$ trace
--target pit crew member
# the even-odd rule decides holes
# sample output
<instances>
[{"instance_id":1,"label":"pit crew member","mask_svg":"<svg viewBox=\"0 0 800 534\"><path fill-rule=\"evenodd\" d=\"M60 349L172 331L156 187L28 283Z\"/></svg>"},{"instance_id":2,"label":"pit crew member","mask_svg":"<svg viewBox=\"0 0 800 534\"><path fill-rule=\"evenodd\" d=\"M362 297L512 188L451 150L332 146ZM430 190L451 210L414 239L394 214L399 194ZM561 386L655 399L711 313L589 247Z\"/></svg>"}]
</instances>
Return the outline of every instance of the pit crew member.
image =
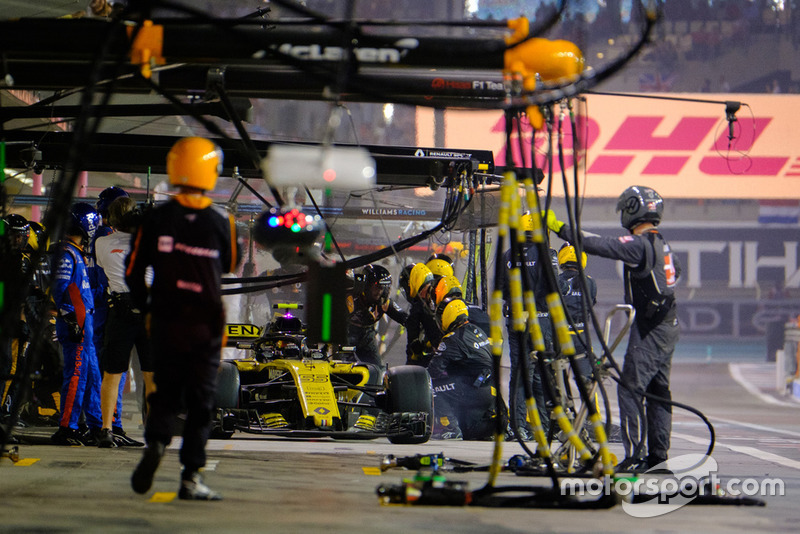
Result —
<instances>
[{"instance_id":1,"label":"pit crew member","mask_svg":"<svg viewBox=\"0 0 800 534\"><path fill-rule=\"evenodd\" d=\"M135 201L127 196L120 196L108 206L106 212L107 220L113 231L95 240L95 254L98 267L104 271L108 284L108 313L100 358L103 375L101 390L101 406L103 417L103 427L98 438L98 447L109 448L120 446L143 446L144 444L127 437L118 423L121 397L121 385L129 368L131 352L135 345L147 395L155 390L153 375L153 363L150 346L141 311L132 306L129 289L125 281L125 261L130 251L131 235L138 223L136 219L138 212Z\"/></svg>"},{"instance_id":2,"label":"pit crew member","mask_svg":"<svg viewBox=\"0 0 800 534\"><path fill-rule=\"evenodd\" d=\"M1 347L0 362L0 421L9 420L12 413L12 406L19 390L30 331L26 323L25 302L29 293L20 283L7 283L4 289L4 297L19 304L19 308L12 314L10 336L2 336L6 346ZM4 267L9 277L9 282L23 279L32 267L26 248L30 233L30 223L20 214L10 214L0 221L8 240ZM16 298L12 298L11 291L17 292Z\"/></svg>"},{"instance_id":3,"label":"pit crew member","mask_svg":"<svg viewBox=\"0 0 800 534\"><path fill-rule=\"evenodd\" d=\"M507 271L514 265L520 268L522 274L527 280L527 287L533 291L538 315L538 320L544 336L546 351L553 351L552 328L545 297L547 293L543 274L540 269L547 267L540 260L538 250L532 240L533 222L531 214L526 212L520 219L520 231L526 231L526 241L522 245L524 265L520 265L518 259L512 259L512 248L504 253L501 269L503 298L506 302L505 309L510 309L510 289ZM533 439L532 427L527 419L527 413L524 397L524 385L518 377L520 369L520 357L528 357L532 352L529 333L525 330L522 347L517 336L512 327L510 312L507 316L507 336L509 343L510 370L509 383L510 407L513 420L512 428L517 429L519 438L528 441ZM534 361L530 360L528 381L530 381L542 424L545 430L549 428L550 418L545 399L541 376Z\"/></svg>"},{"instance_id":4,"label":"pit crew member","mask_svg":"<svg viewBox=\"0 0 800 534\"><path fill-rule=\"evenodd\" d=\"M492 373L492 358L489 339L481 329L470 323L467 305L462 299L455 298L442 303L437 316L444 334L428 367L433 386L435 398L434 404L435 416L433 439L454 439L477 440L492 439L495 430L496 406L495 396L499 394ZM503 425L505 429L505 416L503 412Z\"/></svg>"},{"instance_id":5,"label":"pit crew member","mask_svg":"<svg viewBox=\"0 0 800 534\"><path fill-rule=\"evenodd\" d=\"M176 142L167 155L167 170L170 184L178 188L177 194L169 201L149 211L135 235L126 274L133 307L149 314L149 330L155 363L154 376L156 391L149 396L150 407L145 426L145 452L131 479L132 487L138 493L148 492L165 449L172 439L175 419L185 405L186 412L180 458L183 468L178 498L192 500L219 500L222 496L205 485L199 471L206 463L206 444L210 431L216 383L225 326L225 316L221 296L221 274L236 270L240 258L235 223L233 216L217 210L205 192L214 189L222 166L223 154L220 148L208 139L188 136ZM153 287L147 288L146 271L149 266L153 269Z\"/></svg>"},{"instance_id":6,"label":"pit crew member","mask_svg":"<svg viewBox=\"0 0 800 534\"><path fill-rule=\"evenodd\" d=\"M93 313L94 299L83 253L85 247L91 240L100 221L99 215L92 206L86 203L77 203L72 207L64 240L56 246L52 294L58 313L56 321L56 335L61 344L64 358L63 379L61 390L61 416L58 430L51 437L52 443L60 445L94 445L99 431L102 426L102 417L100 407L100 390L101 380L98 362L93 341ZM84 411L88 432L79 431L79 420Z\"/></svg>"},{"instance_id":7,"label":"pit crew member","mask_svg":"<svg viewBox=\"0 0 800 534\"><path fill-rule=\"evenodd\" d=\"M663 218L664 200L653 188L644 186L630 186L619 197L616 208L620 212L621 224L630 234L616 238L591 235L584 232L582 238L583 248L588 253L624 262L625 302L632 305L637 314L631 329L621 377L623 383L617 388L625 458L618 467L619 471L647 470L667 460L670 444L671 422L671 405L649 397L645 403L643 393L650 393L664 399L671 399L669 380L672 357L679 335L675 289L681 269L668 243L657 228ZM547 226L565 240L575 239L573 229L559 220L551 210L546 213ZM647 456L642 443L640 414L643 410L646 415L647 427Z\"/></svg>"},{"instance_id":8,"label":"pit crew member","mask_svg":"<svg viewBox=\"0 0 800 534\"><path fill-rule=\"evenodd\" d=\"M432 307L427 304L433 293L433 284L434 276L426 264L419 263L406 267L401 275L400 285L411 305L406 323L407 344L406 349L406 365L412 365L427 366L433 353L441 338L441 332L437 326Z\"/></svg>"},{"instance_id":9,"label":"pit crew member","mask_svg":"<svg viewBox=\"0 0 800 534\"><path fill-rule=\"evenodd\" d=\"M347 305L349 314L347 335L348 343L356 348L356 355L360 361L374 365L380 369L384 369L377 343L377 323L386 315L403 326L406 322L408 316L389 296L392 284L391 274L384 267L377 265L366 265L361 272L363 283L356 287L355 292L347 296Z\"/></svg>"},{"instance_id":10,"label":"pit crew member","mask_svg":"<svg viewBox=\"0 0 800 534\"><path fill-rule=\"evenodd\" d=\"M109 282L107 273L97 260L96 245L98 239L112 234L114 230L110 224L109 208L112 202L119 198L129 198L129 194L123 189L112 185L100 192L95 206L101 217L101 223L97 230L89 248L87 258L87 265L95 301L94 326L94 343L102 371L106 368L103 361L106 324L109 314ZM113 413L113 421L112 436L105 436L103 440L98 439L98 446L107 447L112 443L122 446L143 446L144 444L129 437L124 430L121 417L123 393L127 374L123 373L118 382L118 391L116 403Z\"/></svg>"},{"instance_id":11,"label":"pit crew member","mask_svg":"<svg viewBox=\"0 0 800 534\"><path fill-rule=\"evenodd\" d=\"M563 297L566 310L572 320L570 331L577 356L588 353L584 341L586 332L584 322L584 307L587 302L591 306L596 305L597 286L593 278L587 274L585 278L588 294L588 301L584 300L576 249L570 243L565 242L558 251L558 263L561 271L558 276L559 289ZM591 372L591 364L588 359L579 357L577 361L583 376L588 376ZM585 269L587 262L587 255L582 251L581 256L581 268ZM573 323L577 330L572 329Z\"/></svg>"}]
</instances>

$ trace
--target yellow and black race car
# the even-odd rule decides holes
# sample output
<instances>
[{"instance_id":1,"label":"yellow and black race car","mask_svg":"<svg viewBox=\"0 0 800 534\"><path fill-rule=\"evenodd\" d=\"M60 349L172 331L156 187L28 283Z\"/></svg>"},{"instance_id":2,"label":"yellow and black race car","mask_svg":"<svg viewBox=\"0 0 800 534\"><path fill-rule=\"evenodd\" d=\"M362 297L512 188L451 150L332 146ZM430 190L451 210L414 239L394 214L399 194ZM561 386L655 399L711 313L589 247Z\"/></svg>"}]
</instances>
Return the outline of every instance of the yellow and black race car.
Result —
<instances>
[{"instance_id":1,"label":"yellow and black race car","mask_svg":"<svg viewBox=\"0 0 800 534\"><path fill-rule=\"evenodd\" d=\"M393 443L424 443L430 438L433 422L433 398L430 376L425 368L417 366L396 366L383 371L372 365L359 362L352 347L311 347L306 344L305 326L297 317L278 314L263 330L251 325L228 325L229 344L250 351L251 357L223 361L219 369L216 398L217 413L211 437L230 438L237 431L252 433L301 437L330 437L336 439L372 439L385 436ZM249 342L241 339L256 335Z\"/></svg>"}]
</instances>

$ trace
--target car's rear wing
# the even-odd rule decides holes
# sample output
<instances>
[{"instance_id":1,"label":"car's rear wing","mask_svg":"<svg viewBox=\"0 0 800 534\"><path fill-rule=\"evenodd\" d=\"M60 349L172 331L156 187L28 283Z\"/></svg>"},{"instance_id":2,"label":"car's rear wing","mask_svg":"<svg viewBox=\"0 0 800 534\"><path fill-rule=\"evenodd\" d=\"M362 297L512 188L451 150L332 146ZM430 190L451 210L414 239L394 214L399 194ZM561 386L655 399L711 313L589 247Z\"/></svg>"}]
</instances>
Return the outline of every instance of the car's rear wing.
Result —
<instances>
[{"instance_id":1,"label":"car's rear wing","mask_svg":"<svg viewBox=\"0 0 800 534\"><path fill-rule=\"evenodd\" d=\"M226 342L225 346L234 348L249 349L251 344L262 335L263 327L259 327L251 324L234 323L226 325Z\"/></svg>"}]
</instances>

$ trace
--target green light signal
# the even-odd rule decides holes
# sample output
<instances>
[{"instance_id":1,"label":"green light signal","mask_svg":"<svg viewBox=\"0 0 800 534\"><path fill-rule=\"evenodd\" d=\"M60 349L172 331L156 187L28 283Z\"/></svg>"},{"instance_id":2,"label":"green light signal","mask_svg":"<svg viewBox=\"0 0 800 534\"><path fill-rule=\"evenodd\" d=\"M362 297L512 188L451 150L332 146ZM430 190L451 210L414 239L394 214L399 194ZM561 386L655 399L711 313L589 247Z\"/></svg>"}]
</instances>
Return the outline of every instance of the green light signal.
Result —
<instances>
[{"instance_id":1,"label":"green light signal","mask_svg":"<svg viewBox=\"0 0 800 534\"><path fill-rule=\"evenodd\" d=\"M321 337L322 341L326 342L330 340L331 336L332 301L332 295L329 293L324 293L322 299L322 309L321 332Z\"/></svg>"}]
</instances>

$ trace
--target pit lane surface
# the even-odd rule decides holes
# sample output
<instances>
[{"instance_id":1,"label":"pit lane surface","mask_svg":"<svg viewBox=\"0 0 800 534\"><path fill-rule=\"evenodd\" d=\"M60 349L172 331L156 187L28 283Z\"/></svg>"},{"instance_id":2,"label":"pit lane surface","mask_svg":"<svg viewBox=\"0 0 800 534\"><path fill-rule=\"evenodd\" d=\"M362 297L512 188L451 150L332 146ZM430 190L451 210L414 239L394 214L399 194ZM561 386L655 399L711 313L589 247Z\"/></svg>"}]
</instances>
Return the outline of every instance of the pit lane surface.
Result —
<instances>
[{"instance_id":1,"label":"pit lane surface","mask_svg":"<svg viewBox=\"0 0 800 534\"><path fill-rule=\"evenodd\" d=\"M674 398L702 410L714 422L718 442L713 457L719 465L718 476L724 480L733 477L780 478L784 484L785 496L764 497L767 507L687 506L656 518L635 518L627 514L622 506L596 511L380 505L375 491L379 485L395 485L412 472L395 469L380 473L379 464L384 455L406 456L441 452L451 458L482 463L489 462L492 444L483 442L431 442L421 445L397 446L382 438L374 441L294 440L237 434L234 440L210 440L206 481L226 498L210 504L174 500L179 475L178 440L172 443L156 476L153 488L145 497L132 493L128 479L142 452L129 448L103 450L91 447L58 447L47 445L21 445L21 461L14 466L7 458L0 461L0 490L3 496L0 532L233 532L258 530L288 532L406 532L429 531L473 533L550 531L555 532L630 532L646 530L670 531L733 532L794 531L800 517L797 501L800 488L800 408L791 403L773 404L747 390L731 376L729 363L675 362L672 379ZM671 457L706 451L708 431L695 416L676 409ZM547 485L549 480L502 473L498 485ZM449 479L468 481L470 489L479 489L486 481L486 473L450 473ZM504 444L503 459L522 451L517 443ZM28 436L48 436L54 429L27 429ZM141 431L128 424L129 434L141 438ZM612 450L620 455L620 444L612 444Z\"/></svg>"}]
</instances>

